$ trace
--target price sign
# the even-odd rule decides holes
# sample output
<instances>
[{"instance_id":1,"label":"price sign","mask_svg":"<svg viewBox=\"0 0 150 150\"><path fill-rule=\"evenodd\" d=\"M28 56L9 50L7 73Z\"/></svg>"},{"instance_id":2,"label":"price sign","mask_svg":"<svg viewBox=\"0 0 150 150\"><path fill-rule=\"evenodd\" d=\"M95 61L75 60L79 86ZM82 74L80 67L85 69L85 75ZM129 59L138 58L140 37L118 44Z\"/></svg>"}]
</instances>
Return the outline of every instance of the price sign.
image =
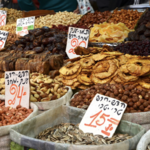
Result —
<instances>
[{"instance_id":1,"label":"price sign","mask_svg":"<svg viewBox=\"0 0 150 150\"><path fill-rule=\"evenodd\" d=\"M0 30L0 49L4 48L6 42L9 32Z\"/></svg>"},{"instance_id":2,"label":"price sign","mask_svg":"<svg viewBox=\"0 0 150 150\"><path fill-rule=\"evenodd\" d=\"M7 12L2 10L0 10L0 26L2 26L6 25Z\"/></svg>"},{"instance_id":3,"label":"price sign","mask_svg":"<svg viewBox=\"0 0 150 150\"><path fill-rule=\"evenodd\" d=\"M34 29L35 16L31 17L29 17L18 19L17 20L16 34L22 36L26 35L27 33L28 35L28 30L30 30Z\"/></svg>"},{"instance_id":4,"label":"price sign","mask_svg":"<svg viewBox=\"0 0 150 150\"><path fill-rule=\"evenodd\" d=\"M29 75L29 70L23 70L21 71L9 71L5 72L5 104L6 108L8 106L15 108L16 108L17 105L21 105L23 107L29 108L29 102L30 90L30 86L29 82L30 83L29 79L30 73Z\"/></svg>"},{"instance_id":5,"label":"price sign","mask_svg":"<svg viewBox=\"0 0 150 150\"><path fill-rule=\"evenodd\" d=\"M75 58L80 56L78 55L76 55L74 51L74 48L78 46L81 46L87 48L88 46L88 44L90 31L91 30L79 28L69 27L68 37L67 39L67 43L66 52L68 56L70 59Z\"/></svg>"},{"instance_id":6,"label":"price sign","mask_svg":"<svg viewBox=\"0 0 150 150\"><path fill-rule=\"evenodd\" d=\"M118 100L100 94L96 94L96 95L91 103L82 120L79 126L80 129L85 133L92 133L95 135L101 135L105 137L112 137L120 121L125 110L127 106L127 104Z\"/></svg>"}]
</instances>

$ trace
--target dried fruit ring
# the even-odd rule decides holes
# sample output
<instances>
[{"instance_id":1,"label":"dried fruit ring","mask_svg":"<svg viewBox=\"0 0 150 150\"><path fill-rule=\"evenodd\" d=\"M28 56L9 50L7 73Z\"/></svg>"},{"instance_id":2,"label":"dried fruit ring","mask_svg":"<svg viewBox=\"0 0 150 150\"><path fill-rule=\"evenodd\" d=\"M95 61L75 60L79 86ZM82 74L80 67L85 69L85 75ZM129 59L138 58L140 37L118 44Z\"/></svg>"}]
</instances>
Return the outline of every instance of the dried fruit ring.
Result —
<instances>
[{"instance_id":1,"label":"dried fruit ring","mask_svg":"<svg viewBox=\"0 0 150 150\"><path fill-rule=\"evenodd\" d=\"M126 65L122 65L118 71L118 74L120 78L121 79L125 82L130 82L138 80L138 77L136 76L131 75L128 70L127 71Z\"/></svg>"},{"instance_id":2,"label":"dried fruit ring","mask_svg":"<svg viewBox=\"0 0 150 150\"><path fill-rule=\"evenodd\" d=\"M80 67L80 63L70 63L60 69L59 72L63 75L72 75L76 73L79 69Z\"/></svg>"},{"instance_id":3,"label":"dried fruit ring","mask_svg":"<svg viewBox=\"0 0 150 150\"><path fill-rule=\"evenodd\" d=\"M99 65L95 70L96 73L94 73L95 77L102 79L108 78L109 77L115 73L118 67L117 66L114 62L113 60L107 60L109 61L104 61L99 63ZM100 71L100 72L97 71L101 70Z\"/></svg>"},{"instance_id":4,"label":"dried fruit ring","mask_svg":"<svg viewBox=\"0 0 150 150\"><path fill-rule=\"evenodd\" d=\"M91 57L87 57L89 58L84 58L80 60L80 65L81 63L82 68L91 68L93 64L94 66L95 62Z\"/></svg>"},{"instance_id":5,"label":"dried fruit ring","mask_svg":"<svg viewBox=\"0 0 150 150\"><path fill-rule=\"evenodd\" d=\"M150 61L148 60L144 60L132 59L128 61L126 66L127 68L127 69L131 75L140 76L144 75L150 71L150 66L149 65Z\"/></svg>"},{"instance_id":6,"label":"dried fruit ring","mask_svg":"<svg viewBox=\"0 0 150 150\"><path fill-rule=\"evenodd\" d=\"M79 76L77 77L80 83L87 85L89 85L93 84L90 77L92 75L88 74L79 74L81 75L77 75Z\"/></svg>"}]
</instances>

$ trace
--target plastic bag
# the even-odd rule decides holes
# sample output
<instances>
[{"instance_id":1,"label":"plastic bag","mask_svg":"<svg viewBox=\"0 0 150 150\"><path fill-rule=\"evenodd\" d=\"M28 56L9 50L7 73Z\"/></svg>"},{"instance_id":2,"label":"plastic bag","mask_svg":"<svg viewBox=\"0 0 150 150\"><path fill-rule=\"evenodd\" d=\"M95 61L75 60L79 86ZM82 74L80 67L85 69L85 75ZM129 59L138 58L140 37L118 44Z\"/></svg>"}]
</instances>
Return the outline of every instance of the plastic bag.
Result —
<instances>
[{"instance_id":1,"label":"plastic bag","mask_svg":"<svg viewBox=\"0 0 150 150\"><path fill-rule=\"evenodd\" d=\"M150 142L150 130L146 132L142 137L139 142L137 146L137 149L135 150L146 150L147 147Z\"/></svg>"},{"instance_id":2,"label":"plastic bag","mask_svg":"<svg viewBox=\"0 0 150 150\"><path fill-rule=\"evenodd\" d=\"M94 11L94 10L89 1L90 0L77 0L79 9L80 10L80 14L84 14L83 15L87 13L88 12L89 12L93 13Z\"/></svg>"},{"instance_id":3,"label":"plastic bag","mask_svg":"<svg viewBox=\"0 0 150 150\"><path fill-rule=\"evenodd\" d=\"M69 105L69 102L73 93L71 88L67 86L68 90L68 91L65 95L60 98L59 99L46 102L33 102L36 106L37 104L38 109L41 110L45 110L52 109L58 106L62 105L66 104L64 105Z\"/></svg>"},{"instance_id":4,"label":"plastic bag","mask_svg":"<svg viewBox=\"0 0 150 150\"><path fill-rule=\"evenodd\" d=\"M131 150L135 149L138 142L145 131L144 128L139 125L129 122L125 121L121 121L117 129L117 132L127 133L133 136L134 137L130 139L119 143L106 145L77 145L63 144L45 141L33 138L36 136L41 132L46 129L50 127L52 127L61 123L71 123L75 124L80 123L85 111L77 109L73 107L63 106L58 107L54 109L49 110L39 115L28 121L23 124L15 126L12 130L11 128L10 134L11 140L12 140L20 145L28 147L31 147L37 150L87 150L85 149L92 150Z\"/></svg>"}]
</instances>

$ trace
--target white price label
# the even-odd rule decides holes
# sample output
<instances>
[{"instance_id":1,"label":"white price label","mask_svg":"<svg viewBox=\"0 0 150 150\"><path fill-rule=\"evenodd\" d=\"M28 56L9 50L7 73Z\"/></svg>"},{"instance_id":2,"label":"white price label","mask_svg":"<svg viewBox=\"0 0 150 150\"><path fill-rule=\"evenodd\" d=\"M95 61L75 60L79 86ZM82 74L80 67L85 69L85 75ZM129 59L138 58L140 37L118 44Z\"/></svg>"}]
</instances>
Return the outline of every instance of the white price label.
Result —
<instances>
[{"instance_id":1,"label":"white price label","mask_svg":"<svg viewBox=\"0 0 150 150\"><path fill-rule=\"evenodd\" d=\"M0 49L4 48L6 42L9 32L0 30Z\"/></svg>"},{"instance_id":2,"label":"white price label","mask_svg":"<svg viewBox=\"0 0 150 150\"><path fill-rule=\"evenodd\" d=\"M17 105L21 105L23 107L29 108L30 89L30 82L29 80L30 74L29 70L22 70L20 71L9 71L5 72L5 104L6 108L8 106L15 108L16 108Z\"/></svg>"},{"instance_id":3,"label":"white price label","mask_svg":"<svg viewBox=\"0 0 150 150\"><path fill-rule=\"evenodd\" d=\"M118 100L100 94L96 94L94 98L84 116L79 126L80 129L85 133L92 133L95 135L101 135L105 137L112 137L122 117L127 106L127 104Z\"/></svg>"},{"instance_id":4,"label":"white price label","mask_svg":"<svg viewBox=\"0 0 150 150\"><path fill-rule=\"evenodd\" d=\"M26 35L27 33L28 35L28 30L33 30L34 29L35 17L36 16L31 16L33 17L29 17L18 19L17 19L16 34L22 36Z\"/></svg>"},{"instance_id":5,"label":"white price label","mask_svg":"<svg viewBox=\"0 0 150 150\"><path fill-rule=\"evenodd\" d=\"M66 52L68 56L70 59L75 58L80 56L78 55L76 55L74 51L74 48L78 46L84 47L87 48L88 46L89 37L90 33L90 30L86 29L79 28L69 27L69 29L67 41Z\"/></svg>"}]
</instances>

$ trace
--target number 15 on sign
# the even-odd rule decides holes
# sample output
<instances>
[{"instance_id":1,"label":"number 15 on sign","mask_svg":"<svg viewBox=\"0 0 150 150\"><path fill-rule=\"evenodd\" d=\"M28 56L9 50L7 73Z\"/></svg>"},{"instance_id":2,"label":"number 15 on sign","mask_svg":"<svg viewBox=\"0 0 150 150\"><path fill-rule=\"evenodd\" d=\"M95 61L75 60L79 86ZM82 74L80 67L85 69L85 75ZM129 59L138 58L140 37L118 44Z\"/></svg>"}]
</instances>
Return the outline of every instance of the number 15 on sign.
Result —
<instances>
[{"instance_id":1,"label":"number 15 on sign","mask_svg":"<svg viewBox=\"0 0 150 150\"><path fill-rule=\"evenodd\" d=\"M28 70L23 70L19 71L9 71L5 72L5 104L6 108L8 106L15 108L16 108L17 105L21 105L23 107L29 108L29 95L30 95L29 72Z\"/></svg>"}]
</instances>

